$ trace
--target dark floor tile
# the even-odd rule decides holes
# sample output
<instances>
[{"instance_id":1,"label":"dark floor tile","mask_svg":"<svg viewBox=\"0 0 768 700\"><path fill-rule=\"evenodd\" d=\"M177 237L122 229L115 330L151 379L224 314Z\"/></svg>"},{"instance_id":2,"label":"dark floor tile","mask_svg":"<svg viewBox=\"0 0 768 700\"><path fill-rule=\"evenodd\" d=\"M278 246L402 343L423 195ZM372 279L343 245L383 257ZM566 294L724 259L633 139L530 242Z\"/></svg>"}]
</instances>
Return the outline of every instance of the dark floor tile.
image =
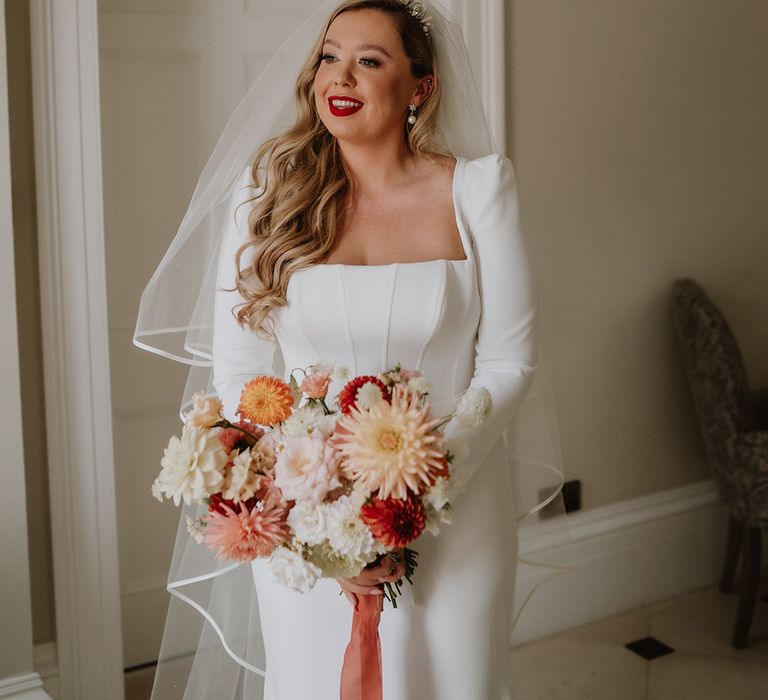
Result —
<instances>
[{"instance_id":1,"label":"dark floor tile","mask_svg":"<svg viewBox=\"0 0 768 700\"><path fill-rule=\"evenodd\" d=\"M661 656L674 652L673 648L665 644L652 636L648 636L626 644L625 647L630 650L648 660L652 660Z\"/></svg>"}]
</instances>

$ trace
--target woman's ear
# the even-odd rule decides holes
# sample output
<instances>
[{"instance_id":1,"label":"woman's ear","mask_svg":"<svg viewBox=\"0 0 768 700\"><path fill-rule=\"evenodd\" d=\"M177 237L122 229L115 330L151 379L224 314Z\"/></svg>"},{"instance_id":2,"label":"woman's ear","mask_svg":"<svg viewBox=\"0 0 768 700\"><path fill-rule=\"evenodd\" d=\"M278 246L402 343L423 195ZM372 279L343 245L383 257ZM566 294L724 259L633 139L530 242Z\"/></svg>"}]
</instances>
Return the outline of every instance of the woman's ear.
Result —
<instances>
[{"instance_id":1,"label":"woman's ear","mask_svg":"<svg viewBox=\"0 0 768 700\"><path fill-rule=\"evenodd\" d=\"M420 79L417 84L411 102L419 107L427 100L434 90L435 79L433 74L428 74Z\"/></svg>"}]
</instances>

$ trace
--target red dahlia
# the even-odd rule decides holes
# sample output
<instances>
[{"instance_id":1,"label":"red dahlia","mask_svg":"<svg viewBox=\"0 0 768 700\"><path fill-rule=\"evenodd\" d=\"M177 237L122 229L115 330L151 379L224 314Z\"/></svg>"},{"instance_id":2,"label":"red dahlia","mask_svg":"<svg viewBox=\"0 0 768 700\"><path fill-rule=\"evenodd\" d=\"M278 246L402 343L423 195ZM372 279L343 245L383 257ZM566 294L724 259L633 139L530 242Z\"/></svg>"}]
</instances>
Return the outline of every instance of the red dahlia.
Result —
<instances>
[{"instance_id":1,"label":"red dahlia","mask_svg":"<svg viewBox=\"0 0 768 700\"><path fill-rule=\"evenodd\" d=\"M249 499L239 504L233 500L223 498L220 493L210 495L209 507L209 511L217 512L221 515L225 516L229 515L224 506L225 505L232 509L236 513L241 511L243 505L248 510L252 509L257 502L256 498Z\"/></svg>"},{"instance_id":2,"label":"red dahlia","mask_svg":"<svg viewBox=\"0 0 768 700\"><path fill-rule=\"evenodd\" d=\"M382 500L375 497L361 508L361 519L369 528L376 539L388 547L397 548L403 547L417 538L424 530L426 517L422 503L420 499L411 494L406 499L389 498Z\"/></svg>"},{"instance_id":3,"label":"red dahlia","mask_svg":"<svg viewBox=\"0 0 768 700\"><path fill-rule=\"evenodd\" d=\"M379 387L385 400L389 401L389 392L387 386L380 380L376 377L371 375L361 375L347 382L340 392L338 401L341 412L345 414L349 414L353 406L357 408L356 403L357 393L362 386L367 383L373 383Z\"/></svg>"}]
</instances>

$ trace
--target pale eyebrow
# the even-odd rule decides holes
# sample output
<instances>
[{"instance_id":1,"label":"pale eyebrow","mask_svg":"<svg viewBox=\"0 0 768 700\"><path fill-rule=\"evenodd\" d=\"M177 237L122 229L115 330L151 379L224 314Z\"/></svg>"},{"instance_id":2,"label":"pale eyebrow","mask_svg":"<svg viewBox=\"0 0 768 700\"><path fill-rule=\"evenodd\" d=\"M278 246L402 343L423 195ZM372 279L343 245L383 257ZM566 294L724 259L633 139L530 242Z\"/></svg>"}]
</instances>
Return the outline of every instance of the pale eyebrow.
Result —
<instances>
[{"instance_id":1,"label":"pale eyebrow","mask_svg":"<svg viewBox=\"0 0 768 700\"><path fill-rule=\"evenodd\" d=\"M392 57L384 48L378 45L374 44L361 44L356 47L359 51L375 50L382 53L391 59ZM336 47L337 48L341 48L341 45L333 39L326 39L325 43Z\"/></svg>"}]
</instances>

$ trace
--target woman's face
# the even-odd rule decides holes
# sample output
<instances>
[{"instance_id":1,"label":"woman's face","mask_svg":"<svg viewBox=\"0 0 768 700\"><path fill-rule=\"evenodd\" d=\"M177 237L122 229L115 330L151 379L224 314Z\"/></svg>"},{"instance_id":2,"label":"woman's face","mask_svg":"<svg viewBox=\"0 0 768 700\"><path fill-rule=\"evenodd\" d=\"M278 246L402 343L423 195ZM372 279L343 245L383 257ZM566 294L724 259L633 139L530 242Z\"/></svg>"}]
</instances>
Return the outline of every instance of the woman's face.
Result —
<instances>
[{"instance_id":1,"label":"woman's face","mask_svg":"<svg viewBox=\"0 0 768 700\"><path fill-rule=\"evenodd\" d=\"M378 143L389 135L401 138L408 114L408 105L412 102L418 106L425 98L415 93L421 81L410 74L410 61L405 54L400 36L393 22L386 13L370 9L344 12L333 20L326 33L321 62L315 74L314 85L315 102L319 115L329 132L339 140L354 143Z\"/></svg>"}]
</instances>

